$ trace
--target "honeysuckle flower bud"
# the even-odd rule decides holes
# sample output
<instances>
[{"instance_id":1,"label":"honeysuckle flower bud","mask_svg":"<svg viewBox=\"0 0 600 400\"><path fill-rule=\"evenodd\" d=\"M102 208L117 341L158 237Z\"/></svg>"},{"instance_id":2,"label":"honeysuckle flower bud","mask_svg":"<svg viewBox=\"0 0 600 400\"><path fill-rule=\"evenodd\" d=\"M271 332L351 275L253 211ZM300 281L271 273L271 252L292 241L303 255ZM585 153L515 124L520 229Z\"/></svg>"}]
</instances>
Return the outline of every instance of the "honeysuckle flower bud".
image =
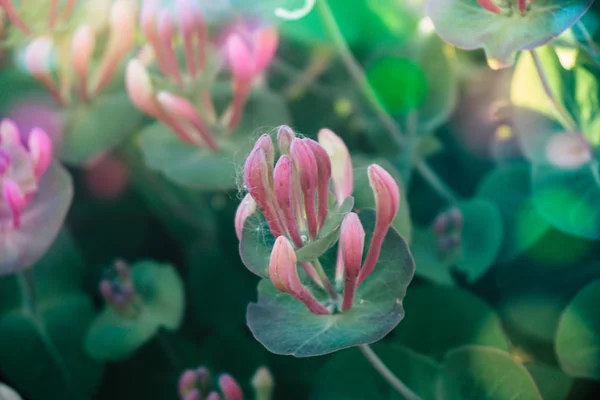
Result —
<instances>
[{"instance_id":1,"label":"honeysuckle flower bud","mask_svg":"<svg viewBox=\"0 0 600 400\"><path fill-rule=\"evenodd\" d=\"M50 59L52 55L54 44L51 38L47 36L43 36L32 41L25 50L24 57L24 62L28 71L33 77L37 79L46 87L50 94L59 104L63 104L64 101L60 92L52 77L50 69Z\"/></svg>"},{"instance_id":2,"label":"honeysuckle flower bud","mask_svg":"<svg viewBox=\"0 0 600 400\"><path fill-rule=\"evenodd\" d=\"M322 228L326 220L329 202L329 184L332 174L332 168L330 159L325 149L312 139L302 139L308 145L313 152L318 165L318 229Z\"/></svg>"},{"instance_id":3,"label":"honeysuckle flower bud","mask_svg":"<svg viewBox=\"0 0 600 400\"><path fill-rule=\"evenodd\" d=\"M392 176L380 166L373 164L368 167L368 175L371 187L373 190L376 203L376 222L372 239L367 255L358 279L358 284L362 283L372 271L376 265L384 238L398 211L400 202L400 193L398 185Z\"/></svg>"},{"instance_id":4,"label":"honeysuckle flower bud","mask_svg":"<svg viewBox=\"0 0 600 400\"><path fill-rule=\"evenodd\" d=\"M26 34L30 34L31 32L30 28L27 25L22 19L19 14L12 0L0 0L0 5L13 25L19 29Z\"/></svg>"},{"instance_id":5,"label":"honeysuckle flower bud","mask_svg":"<svg viewBox=\"0 0 600 400\"><path fill-rule=\"evenodd\" d=\"M181 30L183 38L187 66L191 77L197 76L204 63L203 57L197 59L194 47L197 39L198 43L197 46L202 49L205 44L205 24L201 13L196 4L190 0L176 0L176 7L179 20L179 26ZM201 57L205 52L199 51Z\"/></svg>"},{"instance_id":6,"label":"honeysuckle flower bud","mask_svg":"<svg viewBox=\"0 0 600 400\"><path fill-rule=\"evenodd\" d=\"M314 153L306 143L300 139L297 138L292 141L290 148L290 153L298 173L300 184L304 200L304 204L308 229L309 238L313 241L316 237L318 232L318 226L315 205L315 198L317 193L317 189L319 185L318 165Z\"/></svg>"},{"instance_id":7,"label":"honeysuckle flower bud","mask_svg":"<svg viewBox=\"0 0 600 400\"><path fill-rule=\"evenodd\" d=\"M146 68L138 59L133 59L128 62L126 73L126 88L129 96L135 106L144 112L152 116L157 117L161 115L161 110L155 96L150 77Z\"/></svg>"},{"instance_id":8,"label":"honeysuckle flower bud","mask_svg":"<svg viewBox=\"0 0 600 400\"><path fill-rule=\"evenodd\" d=\"M359 275L362 262L363 250L365 238L365 233L361 222L357 214L352 212L346 215L341 226L339 244L344 267L345 276L344 291L344 297L342 307L342 311L348 311L352 306L357 283L357 279Z\"/></svg>"},{"instance_id":9,"label":"honeysuckle flower bud","mask_svg":"<svg viewBox=\"0 0 600 400\"><path fill-rule=\"evenodd\" d=\"M321 304L314 297L301 282L297 269L297 259L293 247L287 238L283 236L279 236L276 240L272 251L269 263L269 270L271 279L275 287L282 292L290 294L297 299L303 302L312 313L323 315L329 314L329 311Z\"/></svg>"},{"instance_id":10,"label":"honeysuckle flower bud","mask_svg":"<svg viewBox=\"0 0 600 400\"><path fill-rule=\"evenodd\" d=\"M296 136L294 132L289 126L283 125L278 130L277 138L279 149L282 154L289 154L290 150L291 143L295 138Z\"/></svg>"},{"instance_id":11,"label":"honeysuckle flower bud","mask_svg":"<svg viewBox=\"0 0 600 400\"><path fill-rule=\"evenodd\" d=\"M551 165L561 169L576 169L590 162L593 156L590 144L580 134L560 134L552 136L546 145L546 157Z\"/></svg>"},{"instance_id":12,"label":"honeysuckle flower bud","mask_svg":"<svg viewBox=\"0 0 600 400\"><path fill-rule=\"evenodd\" d=\"M179 381L178 386L179 393L182 398L186 398L189 393L195 390L198 383L198 376L195 370L186 370L180 377Z\"/></svg>"},{"instance_id":13,"label":"honeysuckle flower bud","mask_svg":"<svg viewBox=\"0 0 600 400\"><path fill-rule=\"evenodd\" d=\"M10 212L12 216L13 226L18 228L20 226L21 216L26 204L24 194L21 190L17 183L9 179L4 179L2 183L2 195L4 202Z\"/></svg>"},{"instance_id":14,"label":"honeysuckle flower bud","mask_svg":"<svg viewBox=\"0 0 600 400\"><path fill-rule=\"evenodd\" d=\"M346 198L352 194L353 190L353 173L351 160L349 152L343 141L334 133L328 129L320 129L318 136L319 144L325 149L331 161L332 179L335 193L338 204L341 204Z\"/></svg>"},{"instance_id":15,"label":"honeysuckle flower bud","mask_svg":"<svg viewBox=\"0 0 600 400\"><path fill-rule=\"evenodd\" d=\"M254 200L250 194L246 194L237 209L235 217L235 225L236 233L238 240L241 240L242 233L245 221L249 216L253 215L256 211L256 204Z\"/></svg>"},{"instance_id":16,"label":"honeysuckle flower bud","mask_svg":"<svg viewBox=\"0 0 600 400\"><path fill-rule=\"evenodd\" d=\"M199 390L195 389L188 393L186 396L182 397L182 400L201 400L202 398Z\"/></svg>"},{"instance_id":17,"label":"honeysuckle flower bud","mask_svg":"<svg viewBox=\"0 0 600 400\"><path fill-rule=\"evenodd\" d=\"M73 37L72 42L73 67L79 79L79 83L80 95L84 101L88 99L88 76L91 62L96 42L94 33L92 29L89 25L83 25L78 28Z\"/></svg>"},{"instance_id":18,"label":"honeysuckle flower bud","mask_svg":"<svg viewBox=\"0 0 600 400\"><path fill-rule=\"evenodd\" d=\"M299 248L303 245L294 213L294 208L292 205L293 168L294 169L293 163L289 156L283 154L278 161L274 169L274 181L275 193L279 209L280 209L284 217L288 232L295 246Z\"/></svg>"},{"instance_id":19,"label":"honeysuckle flower bud","mask_svg":"<svg viewBox=\"0 0 600 400\"><path fill-rule=\"evenodd\" d=\"M27 144L30 155L31 155L34 167L34 174L36 179L40 179L42 175L46 172L51 163L52 159L53 147L52 142L46 132L39 128L34 128L31 132Z\"/></svg>"},{"instance_id":20,"label":"honeysuckle flower bud","mask_svg":"<svg viewBox=\"0 0 600 400\"><path fill-rule=\"evenodd\" d=\"M255 391L255 400L271 400L274 386L274 380L269 370L265 367L260 367L256 372L253 377L251 382L253 387Z\"/></svg>"},{"instance_id":21,"label":"honeysuckle flower bud","mask_svg":"<svg viewBox=\"0 0 600 400\"><path fill-rule=\"evenodd\" d=\"M207 400L221 400L221 399L220 395L216 392L213 392L209 393L206 399Z\"/></svg>"},{"instance_id":22,"label":"honeysuckle flower bud","mask_svg":"<svg viewBox=\"0 0 600 400\"><path fill-rule=\"evenodd\" d=\"M243 400L243 393L240 386L235 379L231 376L227 374L224 374L219 377L219 386L224 396L225 400Z\"/></svg>"},{"instance_id":23,"label":"honeysuckle flower bud","mask_svg":"<svg viewBox=\"0 0 600 400\"><path fill-rule=\"evenodd\" d=\"M273 168L274 164L275 151L273 143L271 138L269 134L264 134L256 141L255 147L259 147L263 149L267 157L267 160L271 169Z\"/></svg>"},{"instance_id":24,"label":"honeysuckle flower bud","mask_svg":"<svg viewBox=\"0 0 600 400\"><path fill-rule=\"evenodd\" d=\"M462 213L458 208L454 207L446 212L439 214L434 221L432 229L437 242L438 252L440 257L446 257L455 253L460 247L463 223L463 217Z\"/></svg>"}]
</instances>

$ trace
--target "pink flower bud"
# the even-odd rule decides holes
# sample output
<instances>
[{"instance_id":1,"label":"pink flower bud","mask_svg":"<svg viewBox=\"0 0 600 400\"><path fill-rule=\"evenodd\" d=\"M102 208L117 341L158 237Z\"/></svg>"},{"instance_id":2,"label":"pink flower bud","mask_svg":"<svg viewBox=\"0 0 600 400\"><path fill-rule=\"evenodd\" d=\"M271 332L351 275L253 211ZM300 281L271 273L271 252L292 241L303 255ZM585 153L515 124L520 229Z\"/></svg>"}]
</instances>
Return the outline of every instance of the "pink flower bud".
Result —
<instances>
[{"instance_id":1,"label":"pink flower bud","mask_svg":"<svg viewBox=\"0 0 600 400\"><path fill-rule=\"evenodd\" d=\"M274 56L278 46L278 34L275 28L271 27L260 29L254 33L255 53L255 69L254 74L260 74L269 66Z\"/></svg>"},{"instance_id":2,"label":"pink flower bud","mask_svg":"<svg viewBox=\"0 0 600 400\"><path fill-rule=\"evenodd\" d=\"M254 78L255 70L255 62L251 50L240 35L236 33L231 34L227 40L226 47L228 59L232 70L232 73L235 79L242 84L247 84Z\"/></svg>"},{"instance_id":3,"label":"pink flower bud","mask_svg":"<svg viewBox=\"0 0 600 400\"><path fill-rule=\"evenodd\" d=\"M303 139L314 153L318 168L318 227L320 230L323 226L327 217L329 201L329 184L332 174L332 168L330 159L326 151L319 144L319 143L311 139Z\"/></svg>"},{"instance_id":4,"label":"pink flower bud","mask_svg":"<svg viewBox=\"0 0 600 400\"><path fill-rule=\"evenodd\" d=\"M133 59L128 62L126 73L126 86L128 94L134 105L142 111L154 117L161 115L161 110L155 98L151 80L146 68L138 59Z\"/></svg>"},{"instance_id":5,"label":"pink flower bud","mask_svg":"<svg viewBox=\"0 0 600 400\"><path fill-rule=\"evenodd\" d=\"M73 64L74 69L79 79L80 91L82 99L87 100L88 92L87 86L90 63L94 52L96 39L93 31L89 25L84 25L79 27L73 36L71 46L72 50Z\"/></svg>"},{"instance_id":6,"label":"pink flower bud","mask_svg":"<svg viewBox=\"0 0 600 400\"><path fill-rule=\"evenodd\" d=\"M31 155L34 167L34 173L36 178L39 179L47 170L52 160L53 147L52 142L46 132L39 128L34 128L31 132L28 141L29 154Z\"/></svg>"},{"instance_id":7,"label":"pink flower bud","mask_svg":"<svg viewBox=\"0 0 600 400\"><path fill-rule=\"evenodd\" d=\"M0 122L0 144L5 147L21 146L21 139L18 127L13 121L8 119L5 119Z\"/></svg>"},{"instance_id":8,"label":"pink flower bud","mask_svg":"<svg viewBox=\"0 0 600 400\"><path fill-rule=\"evenodd\" d=\"M269 268L269 276L275 287L282 292L290 293L288 276L291 269L296 269L297 259L293 248L288 239L283 236L279 236L276 240L270 255Z\"/></svg>"},{"instance_id":9,"label":"pink flower bud","mask_svg":"<svg viewBox=\"0 0 600 400\"><path fill-rule=\"evenodd\" d=\"M225 400L243 400L243 393L239 385L233 377L227 374L224 374L219 377L219 385L222 392L224 396Z\"/></svg>"},{"instance_id":10,"label":"pink flower bud","mask_svg":"<svg viewBox=\"0 0 600 400\"><path fill-rule=\"evenodd\" d=\"M270 372L266 367L260 367L255 373L252 379L252 385L256 393L256 399L271 399L274 386L274 381L273 377Z\"/></svg>"},{"instance_id":11,"label":"pink flower bud","mask_svg":"<svg viewBox=\"0 0 600 400\"><path fill-rule=\"evenodd\" d=\"M376 222L372 239L365 261L360 273L358 283L362 283L375 267L377 262L384 239L398 211L400 200L400 194L398 185L392 176L386 170L375 164L371 164L368 169L369 181L374 193L376 204Z\"/></svg>"},{"instance_id":12,"label":"pink flower bud","mask_svg":"<svg viewBox=\"0 0 600 400\"><path fill-rule=\"evenodd\" d=\"M198 377L195 370L186 370L181 376L179 380L178 386L180 397L185 398L191 392L195 390L198 383Z\"/></svg>"},{"instance_id":13,"label":"pink flower bud","mask_svg":"<svg viewBox=\"0 0 600 400\"><path fill-rule=\"evenodd\" d=\"M517 4L518 8L521 13L525 13L527 8L527 0L517 0Z\"/></svg>"},{"instance_id":14,"label":"pink flower bud","mask_svg":"<svg viewBox=\"0 0 600 400\"><path fill-rule=\"evenodd\" d=\"M318 135L319 144L323 147L329 156L331 162L332 174L332 179L335 193L338 205L342 203L347 197L352 195L353 189L353 173L352 164L349 152L343 141L334 133L328 129L321 129Z\"/></svg>"},{"instance_id":15,"label":"pink flower bud","mask_svg":"<svg viewBox=\"0 0 600 400\"><path fill-rule=\"evenodd\" d=\"M448 216L444 213L443 213L439 215L438 215L435 220L433 224L433 231L435 235L439 237L443 236L446 232L448 228L449 220Z\"/></svg>"},{"instance_id":16,"label":"pink flower bud","mask_svg":"<svg viewBox=\"0 0 600 400\"><path fill-rule=\"evenodd\" d=\"M206 399L207 400L221 400L221 398L218 393L214 392L210 392L212 393L209 393Z\"/></svg>"},{"instance_id":17,"label":"pink flower bud","mask_svg":"<svg viewBox=\"0 0 600 400\"><path fill-rule=\"evenodd\" d=\"M289 126L283 125L278 130L277 138L279 149L282 154L289 154L290 150L291 143L296 137L294 132Z\"/></svg>"},{"instance_id":18,"label":"pink flower bud","mask_svg":"<svg viewBox=\"0 0 600 400\"><path fill-rule=\"evenodd\" d=\"M26 201L23 193L17 184L17 183L9 179L4 179L2 182L2 193L3 199L11 213L13 222L13 228L19 228L21 223L21 215L26 205Z\"/></svg>"},{"instance_id":19,"label":"pink flower bud","mask_svg":"<svg viewBox=\"0 0 600 400\"><path fill-rule=\"evenodd\" d=\"M493 0L477 0L480 6L487 10L496 14L502 14L502 10L500 9L498 5L495 4Z\"/></svg>"},{"instance_id":20,"label":"pink flower bud","mask_svg":"<svg viewBox=\"0 0 600 400\"><path fill-rule=\"evenodd\" d=\"M204 23L200 11L195 3L190 0L176 0L176 6L179 22L179 26L182 33L185 51L186 60L189 73L192 78L196 77L201 67L202 61L197 59L195 51L196 47L201 54L206 50L203 47L203 43L200 43L196 46L194 40L197 32L204 31Z\"/></svg>"},{"instance_id":21,"label":"pink flower bud","mask_svg":"<svg viewBox=\"0 0 600 400\"><path fill-rule=\"evenodd\" d=\"M37 78L49 75L50 71L50 57L51 57L54 45L52 39L47 36L43 36L32 41L26 48L24 58L25 66L31 75Z\"/></svg>"},{"instance_id":22,"label":"pink flower bud","mask_svg":"<svg viewBox=\"0 0 600 400\"><path fill-rule=\"evenodd\" d=\"M158 22L158 38L161 48L161 52L157 53L157 57L161 58L166 68L166 75L176 81L179 85L183 85L183 81L176 54L173 46L174 34L173 18L169 10L165 9L160 12Z\"/></svg>"},{"instance_id":23,"label":"pink flower bud","mask_svg":"<svg viewBox=\"0 0 600 400\"><path fill-rule=\"evenodd\" d=\"M280 209L286 224L288 232L295 246L299 248L303 246L303 244L296 221L294 213L294 206L292 202L293 169L294 167L292 161L286 154L280 157L274 170L274 189L279 209Z\"/></svg>"},{"instance_id":24,"label":"pink flower bud","mask_svg":"<svg viewBox=\"0 0 600 400\"><path fill-rule=\"evenodd\" d=\"M107 304L109 304L113 303L114 299L113 285L111 281L105 279L101 281L99 286L100 292L104 300Z\"/></svg>"},{"instance_id":25,"label":"pink flower bud","mask_svg":"<svg viewBox=\"0 0 600 400\"><path fill-rule=\"evenodd\" d=\"M240 203L237 209L235 217L235 225L236 233L238 240L241 240L244 224L247 218L252 215L256 212L256 204L251 195L247 193L244 199Z\"/></svg>"},{"instance_id":26,"label":"pink flower bud","mask_svg":"<svg viewBox=\"0 0 600 400\"><path fill-rule=\"evenodd\" d=\"M8 152L2 149L0 149L0 177L6 173L12 162L12 158Z\"/></svg>"},{"instance_id":27,"label":"pink flower bud","mask_svg":"<svg viewBox=\"0 0 600 400\"><path fill-rule=\"evenodd\" d=\"M308 145L300 139L296 138L292 142L290 149L291 156L294 162L299 175L300 185L303 195L309 235L310 239L313 240L317 237L318 229L315 207L315 200L317 189L319 183L318 178L318 165L314 154Z\"/></svg>"},{"instance_id":28,"label":"pink flower bud","mask_svg":"<svg viewBox=\"0 0 600 400\"><path fill-rule=\"evenodd\" d=\"M365 232L358 216L356 213L351 212L345 216L341 226L340 233L339 245L341 249L345 274L344 297L342 311L348 311L352 306L353 300L356 288L357 279L360 271L362 260L365 237Z\"/></svg>"},{"instance_id":29,"label":"pink flower bud","mask_svg":"<svg viewBox=\"0 0 600 400\"><path fill-rule=\"evenodd\" d=\"M182 398L182 400L201 400L201 395L199 390L195 389L194 389ZM216 398L217 400L219 399L218 394Z\"/></svg>"},{"instance_id":30,"label":"pink flower bud","mask_svg":"<svg viewBox=\"0 0 600 400\"><path fill-rule=\"evenodd\" d=\"M593 157L591 146L587 143L585 139L578 134L560 134L552 136L546 145L546 157L553 166L563 169L577 169L589 163Z\"/></svg>"},{"instance_id":31,"label":"pink flower bud","mask_svg":"<svg viewBox=\"0 0 600 400\"><path fill-rule=\"evenodd\" d=\"M274 164L274 159L275 155L274 146L271 137L267 134L262 134L255 144L255 148L259 147L263 149L267 157L267 160L271 169L273 168Z\"/></svg>"}]
</instances>

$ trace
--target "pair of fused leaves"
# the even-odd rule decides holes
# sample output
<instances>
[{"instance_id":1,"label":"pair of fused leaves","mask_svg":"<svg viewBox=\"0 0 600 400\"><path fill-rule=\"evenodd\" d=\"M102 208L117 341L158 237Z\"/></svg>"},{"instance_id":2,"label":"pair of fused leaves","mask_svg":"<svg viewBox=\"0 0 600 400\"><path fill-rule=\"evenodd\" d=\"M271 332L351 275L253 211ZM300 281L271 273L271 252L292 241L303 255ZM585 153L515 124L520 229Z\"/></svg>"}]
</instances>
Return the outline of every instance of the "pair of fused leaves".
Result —
<instances>
[{"instance_id":1,"label":"pair of fused leaves","mask_svg":"<svg viewBox=\"0 0 600 400\"><path fill-rule=\"evenodd\" d=\"M373 272L357 290L353 308L347 312L328 315L316 315L311 313L304 304L295 299L291 295L279 292L269 279L263 279L258 286L258 302L250 304L247 311L247 323L257 340L273 353L301 357L315 356L358 345L378 341L393 329L404 316L402 301L414 273L414 263L406 242L392 227L385 237L378 262ZM257 222L257 217L251 217L246 221L240 247L242 258L250 270L265 278L268 264L268 255L272 246L272 237L266 240L263 225ZM350 197L342 206L345 211L331 212L329 217L339 221L331 234L332 241L317 252L313 244L301 249L297 253L299 263L319 258L329 279L333 281L338 247L332 247L337 240L339 225L352 206ZM365 250L369 245L375 222L375 213L365 209L358 214L366 232ZM327 294L303 277L305 282L319 299L324 299ZM256 262L255 254L263 254L262 261L251 264L249 254Z\"/></svg>"},{"instance_id":2,"label":"pair of fused leaves","mask_svg":"<svg viewBox=\"0 0 600 400\"><path fill-rule=\"evenodd\" d=\"M496 14L483 8L477 0L426 0L426 13L433 23L438 34L445 40L456 47L469 50L480 48L484 49L488 58L488 63L494 68L501 68L510 66L514 63L517 51L530 50L549 42L577 22L592 4L594 0L544 0L527 2L527 11L521 15L516 6L516 2L508 2L512 7L512 13ZM492 2L499 5L503 2Z\"/></svg>"},{"instance_id":3,"label":"pair of fused leaves","mask_svg":"<svg viewBox=\"0 0 600 400\"><path fill-rule=\"evenodd\" d=\"M86 332L95 315L95 311L90 298L80 290L85 267L82 259L68 233L63 231L44 258L34 265L31 274L35 292L35 301L33 309L29 307L23 284L19 284L17 276L3 278L0 282L0 302L1 306L0 325L0 369L5 377L10 380L23 395L36 399L50 396L67 400L92 397L102 377L103 365L89 357L83 349L83 343Z\"/></svg>"},{"instance_id":4,"label":"pair of fused leaves","mask_svg":"<svg viewBox=\"0 0 600 400\"><path fill-rule=\"evenodd\" d=\"M141 261L132 266L132 278L134 287L139 297L138 312L134 315L120 313L113 307L107 305L91 325L85 341L85 347L88 353L96 359L113 361L124 359L155 336L161 327L170 330L176 330L179 326L183 317L184 305L184 299L183 284L176 271L171 265L161 264L151 261Z\"/></svg>"},{"instance_id":5,"label":"pair of fused leaves","mask_svg":"<svg viewBox=\"0 0 600 400\"><path fill-rule=\"evenodd\" d=\"M160 172L173 182L188 188L206 191L212 191L232 189L237 186L240 168L242 168L244 160L260 130L266 128L270 129L274 127L288 123L290 118L284 102L279 96L271 92L262 90L254 90L251 95L244 109L244 113L240 124L232 134L225 133L225 127L216 127L214 133L220 151L216 153L207 148L203 148L184 142L166 126L161 123L157 122L146 128L141 132L140 141L141 150L149 168ZM229 98L231 93L227 93L225 97Z\"/></svg>"},{"instance_id":6,"label":"pair of fused leaves","mask_svg":"<svg viewBox=\"0 0 600 400\"><path fill-rule=\"evenodd\" d=\"M543 399L562 400L567 396L572 381L555 368L539 363L522 364L508 352L510 346L502 329L500 320L489 305L469 293L455 288L430 286L414 287L404 303L408 317L389 339L373 345L373 349L387 366L423 400L501 400L514 398L515 393L520 393L519 398L539 400ZM319 373L312 399L358 399L375 397L395 400L401 398L372 368L356 350L349 350L334 356ZM441 318L432 318L433 313Z\"/></svg>"},{"instance_id":7,"label":"pair of fused leaves","mask_svg":"<svg viewBox=\"0 0 600 400\"><path fill-rule=\"evenodd\" d=\"M438 245L432 229L420 228L415 228L412 249L417 266L416 275L440 284L453 284L452 269L464 274L469 282L474 282L481 278L493 264L499 255L503 234L503 219L495 204L485 199L477 198L472 200L459 203L457 207L463 216L463 225L460 235L460 244L457 252L446 257L438 252Z\"/></svg>"},{"instance_id":8,"label":"pair of fused leaves","mask_svg":"<svg viewBox=\"0 0 600 400\"><path fill-rule=\"evenodd\" d=\"M598 132L600 125L600 114L598 108L600 91L594 74L583 65L577 65L568 71L562 67L556 54L551 47L544 47L537 50L549 81L549 86L557 100L572 116L579 131L572 134L580 135L590 148L590 158L575 165L565 167L556 163L550 150L551 142L556 140L557 135L566 135L566 129L561 126L561 122L548 98L538 77L535 65L531 55L523 54L519 61L513 79L511 91L511 100L518 107L515 111L514 120L516 130L523 152L533 162L532 179L532 201L537 211L555 227L573 235L594 239L600 238L600 183L598 179L598 161L594 151L600 143ZM561 148L564 156L571 150L566 146Z\"/></svg>"}]
</instances>

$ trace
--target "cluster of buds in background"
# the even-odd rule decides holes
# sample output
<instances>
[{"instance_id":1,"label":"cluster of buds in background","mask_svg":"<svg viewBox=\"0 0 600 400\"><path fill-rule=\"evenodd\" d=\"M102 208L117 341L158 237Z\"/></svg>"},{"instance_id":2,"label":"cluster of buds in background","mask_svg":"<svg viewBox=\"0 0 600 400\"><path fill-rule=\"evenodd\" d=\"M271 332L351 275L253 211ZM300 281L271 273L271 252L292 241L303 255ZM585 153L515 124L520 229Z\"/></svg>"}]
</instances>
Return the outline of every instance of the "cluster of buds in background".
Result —
<instances>
[{"instance_id":1,"label":"cluster of buds in background","mask_svg":"<svg viewBox=\"0 0 600 400\"><path fill-rule=\"evenodd\" d=\"M100 292L107 305L111 307L121 315L131 318L137 317L141 311L142 302L134 286L130 265L120 260L115 262L114 266L114 270L110 271L116 276L101 280L100 285Z\"/></svg>"},{"instance_id":2,"label":"cluster of buds in background","mask_svg":"<svg viewBox=\"0 0 600 400\"><path fill-rule=\"evenodd\" d=\"M270 64L278 44L278 33L272 28L260 28L251 32L241 26L229 32L223 44L210 33L201 10L193 0L177 0L175 9L161 8L160 0L145 0L141 14L141 25L147 44L138 57L128 63L126 82L129 95L136 107L145 113L159 120L176 133L181 140L202 147L206 147L215 152L219 150L216 142L214 125L219 124L222 129L231 134L239 123L252 86ZM230 105L218 117L210 90L224 64L223 58L230 66L233 93ZM148 68L155 59L158 67L158 76L151 76Z\"/></svg>"},{"instance_id":3,"label":"cluster of buds in background","mask_svg":"<svg viewBox=\"0 0 600 400\"><path fill-rule=\"evenodd\" d=\"M71 103L74 90L82 101L87 102L106 88L113 80L123 61L134 46L137 26L137 0L93 0L81 6L80 18L73 22L73 28L58 35L44 35L32 38L25 49L24 58L25 65L29 73L46 87L52 97L62 106Z\"/></svg>"},{"instance_id":4,"label":"cluster of buds in background","mask_svg":"<svg viewBox=\"0 0 600 400\"><path fill-rule=\"evenodd\" d=\"M0 202L0 234L20 227L23 215L38 189L38 183L50 165L52 158L52 143L49 137L43 130L36 128L31 131L25 141L16 125L11 120L3 120L0 124L0 180L2 195Z\"/></svg>"},{"instance_id":5,"label":"cluster of buds in background","mask_svg":"<svg viewBox=\"0 0 600 400\"><path fill-rule=\"evenodd\" d=\"M317 286L326 290L330 298L328 305L323 305L302 281L298 273L296 251L315 240L327 219L331 184L334 189L337 204L352 194L352 166L347 148L333 132L323 129L319 134L319 142L305 138L298 138L288 126L279 129L277 138L281 155L275 165L275 149L270 136L264 135L258 140L246 162L244 172L245 184L249 192L239 208L236 217L236 229L238 237L242 238L244 221L258 207L264 215L272 234L276 239L269 261L269 276L276 288L300 300L315 314L327 314L338 311L346 311L351 308L357 287L366 279L376 266L384 239L398 211L400 199L399 188L392 176L378 165L372 164L368 169L368 176L376 202L376 223L371 242L364 261L365 232L356 212L347 214L341 224L335 275L336 289L332 285L319 260L300 263L305 273ZM342 300L338 294L338 289L343 291Z\"/></svg>"},{"instance_id":6,"label":"cluster of buds in background","mask_svg":"<svg viewBox=\"0 0 600 400\"><path fill-rule=\"evenodd\" d=\"M461 212L458 208L452 208L446 212L439 214L434 221L432 228L433 233L436 239L438 254L439 258L446 259L455 256L461 247L461 240L463 224L463 216Z\"/></svg>"},{"instance_id":7,"label":"cluster of buds in background","mask_svg":"<svg viewBox=\"0 0 600 400\"><path fill-rule=\"evenodd\" d=\"M27 4L32 2L9 0L0 0L0 7L4 9L6 15L14 27L15 27L23 34L28 37L44 34L49 34L58 29L68 21L75 9L77 0L66 0L62 2L59 0L52 0L41 2L36 2L36 4ZM29 17L43 15L42 19Z\"/></svg>"},{"instance_id":8,"label":"cluster of buds in background","mask_svg":"<svg viewBox=\"0 0 600 400\"><path fill-rule=\"evenodd\" d=\"M205 367L201 367L196 369L191 369L184 371L179 380L178 390L181 400L198 400L202 399L211 400L243 400L244 396L241 388L237 381L229 374L221 374L218 379L218 385L222 396L215 390L211 390L211 376L209 370ZM274 386L273 379L269 371L265 367L261 367L256 372L252 380L252 385L255 391L257 400L270 400Z\"/></svg>"}]
</instances>

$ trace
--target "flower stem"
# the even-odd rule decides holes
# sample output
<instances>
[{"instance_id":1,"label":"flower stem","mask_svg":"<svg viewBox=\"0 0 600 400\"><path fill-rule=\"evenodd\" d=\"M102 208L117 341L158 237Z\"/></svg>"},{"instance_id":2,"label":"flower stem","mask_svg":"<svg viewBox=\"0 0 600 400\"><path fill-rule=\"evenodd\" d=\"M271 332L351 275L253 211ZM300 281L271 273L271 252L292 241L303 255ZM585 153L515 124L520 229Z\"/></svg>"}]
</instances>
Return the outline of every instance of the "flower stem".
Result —
<instances>
[{"instance_id":1,"label":"flower stem","mask_svg":"<svg viewBox=\"0 0 600 400\"><path fill-rule=\"evenodd\" d=\"M322 23L327 34L334 44L346 68L356 83L363 94L369 102L380 120L390 133L395 142L401 147L405 144L402 132L391 116L386 111L373 89L370 85L361 67L355 59L338 26L326 0L317 0L317 9Z\"/></svg>"},{"instance_id":2,"label":"flower stem","mask_svg":"<svg viewBox=\"0 0 600 400\"><path fill-rule=\"evenodd\" d=\"M29 269L21 272L17 274L17 278L19 283L25 307L32 315L36 315L36 302L35 287L34 285L32 271Z\"/></svg>"},{"instance_id":3,"label":"flower stem","mask_svg":"<svg viewBox=\"0 0 600 400\"><path fill-rule=\"evenodd\" d=\"M536 50L531 50L530 53L532 57L539 77L543 86L545 93L552 104L564 127L570 132L575 132L578 130L576 122L568 111L556 97L548 80L548 77L542 63L538 53Z\"/></svg>"},{"instance_id":4,"label":"flower stem","mask_svg":"<svg viewBox=\"0 0 600 400\"><path fill-rule=\"evenodd\" d=\"M360 345L359 348L363 354L372 365L374 369L378 371L389 384L408 400L420 400L422 399L410 389L397 377L389 369L374 352L369 345Z\"/></svg>"},{"instance_id":5,"label":"flower stem","mask_svg":"<svg viewBox=\"0 0 600 400\"><path fill-rule=\"evenodd\" d=\"M439 195L444 198L447 202L452 203L457 203L457 197L452 190L448 187L428 164L421 158L417 158L415 161L415 167L420 174Z\"/></svg>"},{"instance_id":6,"label":"flower stem","mask_svg":"<svg viewBox=\"0 0 600 400\"><path fill-rule=\"evenodd\" d=\"M318 276L327 291L331 297L334 301L337 299L338 295L327 276L322 265L318 259L317 259L313 262L313 266L314 266Z\"/></svg>"}]
</instances>

